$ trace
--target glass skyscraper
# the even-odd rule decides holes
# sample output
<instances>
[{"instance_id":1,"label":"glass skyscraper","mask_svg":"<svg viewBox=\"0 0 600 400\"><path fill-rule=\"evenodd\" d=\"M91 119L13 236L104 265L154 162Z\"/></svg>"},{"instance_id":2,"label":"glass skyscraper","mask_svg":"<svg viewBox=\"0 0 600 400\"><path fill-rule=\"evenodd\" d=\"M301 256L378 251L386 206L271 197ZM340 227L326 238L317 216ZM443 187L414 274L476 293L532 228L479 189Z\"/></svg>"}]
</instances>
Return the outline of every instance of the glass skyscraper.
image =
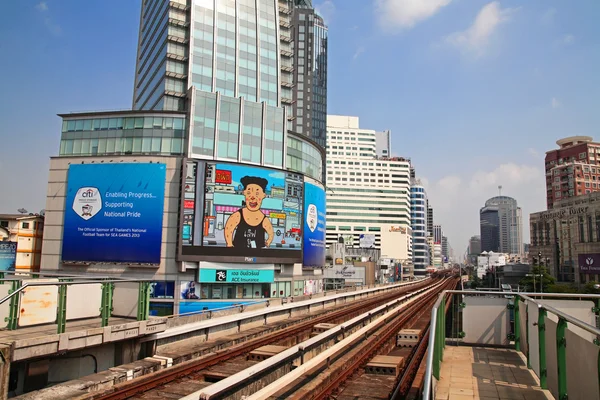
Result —
<instances>
[{"instance_id":1,"label":"glass skyscraper","mask_svg":"<svg viewBox=\"0 0 600 400\"><path fill-rule=\"evenodd\" d=\"M411 222L413 241L413 255L414 275L421 276L427 274L427 268L430 264L430 250L427 241L427 196L424 188L419 180L413 178L410 189L411 207Z\"/></svg>"}]
</instances>

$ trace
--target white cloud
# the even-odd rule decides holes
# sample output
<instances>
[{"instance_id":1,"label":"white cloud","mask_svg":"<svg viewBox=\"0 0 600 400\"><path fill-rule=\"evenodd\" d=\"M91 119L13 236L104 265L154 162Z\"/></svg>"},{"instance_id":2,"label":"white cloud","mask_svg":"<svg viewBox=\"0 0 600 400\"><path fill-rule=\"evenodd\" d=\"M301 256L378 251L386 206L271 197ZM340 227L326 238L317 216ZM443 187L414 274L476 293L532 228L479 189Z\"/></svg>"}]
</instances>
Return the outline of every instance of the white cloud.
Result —
<instances>
[{"instance_id":1,"label":"white cloud","mask_svg":"<svg viewBox=\"0 0 600 400\"><path fill-rule=\"evenodd\" d=\"M41 1L43 2L38 3L35 7L39 12L43 14L43 22L46 27L52 34L57 36L61 34L62 30L59 24L55 23L49 14L49 9L48 5L46 1Z\"/></svg>"},{"instance_id":2,"label":"white cloud","mask_svg":"<svg viewBox=\"0 0 600 400\"><path fill-rule=\"evenodd\" d=\"M508 22L517 9L506 8L502 9L498 1L494 1L487 4L480 10L471 26L467 30L460 32L456 32L446 37L445 40L452 45L465 51L474 53L479 56L483 54L488 46L491 37L501 24Z\"/></svg>"},{"instance_id":3,"label":"white cloud","mask_svg":"<svg viewBox=\"0 0 600 400\"><path fill-rule=\"evenodd\" d=\"M46 2L44 1L42 1L35 6L38 11L44 12L48 10L48 6Z\"/></svg>"},{"instance_id":4,"label":"white cloud","mask_svg":"<svg viewBox=\"0 0 600 400\"><path fill-rule=\"evenodd\" d=\"M451 3L452 0L375 0L376 12L381 27L388 30L409 29L413 27L417 24L433 16L444 7Z\"/></svg>"},{"instance_id":5,"label":"white cloud","mask_svg":"<svg viewBox=\"0 0 600 400\"><path fill-rule=\"evenodd\" d=\"M430 203L434 209L434 219L436 224L440 223L456 254L463 254L470 237L479 233L479 211L487 199L499 195L498 186L502 185L502 194L515 198L523 211L523 239L525 243L529 242L529 213L545 210L545 180L543 166L538 161L535 165L507 163L495 166L488 170L479 170L462 179L456 175L449 175L435 181L420 179L426 188Z\"/></svg>"},{"instance_id":6,"label":"white cloud","mask_svg":"<svg viewBox=\"0 0 600 400\"><path fill-rule=\"evenodd\" d=\"M564 45L569 45L574 43L575 39L574 35L570 34L566 34L561 38L560 43L562 43Z\"/></svg>"},{"instance_id":7,"label":"white cloud","mask_svg":"<svg viewBox=\"0 0 600 400\"><path fill-rule=\"evenodd\" d=\"M554 96L551 100L551 104L552 108L556 109L557 108L561 107L562 103L561 105L560 101L555 97Z\"/></svg>"},{"instance_id":8,"label":"white cloud","mask_svg":"<svg viewBox=\"0 0 600 400\"><path fill-rule=\"evenodd\" d=\"M361 47L358 47L353 56L354 61L355 60L365 51L365 47L363 46L359 46Z\"/></svg>"},{"instance_id":9,"label":"white cloud","mask_svg":"<svg viewBox=\"0 0 600 400\"><path fill-rule=\"evenodd\" d=\"M541 20L543 24L547 25L551 25L554 21L555 16L557 12L558 11L554 8L550 8L544 12L541 17Z\"/></svg>"},{"instance_id":10,"label":"white cloud","mask_svg":"<svg viewBox=\"0 0 600 400\"><path fill-rule=\"evenodd\" d=\"M325 0L320 3L313 5L318 15L322 17L327 24L329 22L333 19L336 9L335 5L332 0Z\"/></svg>"}]
</instances>

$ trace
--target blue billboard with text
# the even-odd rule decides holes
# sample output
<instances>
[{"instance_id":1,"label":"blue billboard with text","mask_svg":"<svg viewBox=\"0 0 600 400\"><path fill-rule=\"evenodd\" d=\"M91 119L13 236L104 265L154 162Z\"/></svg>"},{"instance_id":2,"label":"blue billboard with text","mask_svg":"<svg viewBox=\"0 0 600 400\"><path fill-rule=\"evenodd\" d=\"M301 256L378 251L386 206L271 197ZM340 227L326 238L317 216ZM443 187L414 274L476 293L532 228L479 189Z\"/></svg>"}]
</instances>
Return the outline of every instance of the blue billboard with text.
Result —
<instances>
[{"instance_id":1,"label":"blue billboard with text","mask_svg":"<svg viewBox=\"0 0 600 400\"><path fill-rule=\"evenodd\" d=\"M308 267L321 267L325 265L326 213L326 198L323 186L310 178L305 177L304 188L304 211L305 217L303 231L303 266Z\"/></svg>"},{"instance_id":2,"label":"blue billboard with text","mask_svg":"<svg viewBox=\"0 0 600 400\"><path fill-rule=\"evenodd\" d=\"M0 241L0 271L11 271L15 269L17 250L17 243L8 241Z\"/></svg>"},{"instance_id":3,"label":"blue billboard with text","mask_svg":"<svg viewBox=\"0 0 600 400\"><path fill-rule=\"evenodd\" d=\"M166 165L157 163L121 163L117 164L91 164L71 165L68 172L63 238L62 261L81 262L97 262L159 264L161 253L162 228L166 171Z\"/></svg>"}]
</instances>

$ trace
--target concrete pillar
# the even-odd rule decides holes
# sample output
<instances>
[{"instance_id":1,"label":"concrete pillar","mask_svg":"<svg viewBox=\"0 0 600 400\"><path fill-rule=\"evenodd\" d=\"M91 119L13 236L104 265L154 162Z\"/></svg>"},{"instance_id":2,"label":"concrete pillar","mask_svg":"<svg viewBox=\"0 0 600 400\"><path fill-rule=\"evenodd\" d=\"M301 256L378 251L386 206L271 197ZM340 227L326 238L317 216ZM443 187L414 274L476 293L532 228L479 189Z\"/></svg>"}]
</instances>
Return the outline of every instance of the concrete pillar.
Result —
<instances>
[{"instance_id":1,"label":"concrete pillar","mask_svg":"<svg viewBox=\"0 0 600 400\"><path fill-rule=\"evenodd\" d=\"M124 341L115 343L115 361L114 365L121 365L130 363L139 360L143 356L142 351L142 346L139 340L135 339Z\"/></svg>"}]
</instances>

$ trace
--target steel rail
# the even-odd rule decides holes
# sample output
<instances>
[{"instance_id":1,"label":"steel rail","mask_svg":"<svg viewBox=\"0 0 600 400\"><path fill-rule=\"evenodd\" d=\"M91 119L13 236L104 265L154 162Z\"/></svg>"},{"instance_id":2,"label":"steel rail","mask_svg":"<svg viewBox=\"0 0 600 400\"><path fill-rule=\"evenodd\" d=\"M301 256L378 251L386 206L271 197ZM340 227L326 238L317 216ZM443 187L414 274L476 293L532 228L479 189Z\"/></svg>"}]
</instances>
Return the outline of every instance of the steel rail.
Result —
<instances>
[{"instance_id":1,"label":"steel rail","mask_svg":"<svg viewBox=\"0 0 600 400\"><path fill-rule=\"evenodd\" d=\"M368 362L389 339L396 332L405 324L409 321L412 316L413 315L408 312L413 310L407 309L403 317L399 318L393 325L387 327L381 335L378 334L376 342L373 345L368 352L353 362L350 367L346 369L324 388L319 391L313 398L318 399L327 399L332 394L352 375L365 363ZM417 304L412 305L412 308L419 308L424 307L434 299L437 293L433 293L427 296ZM303 398L306 394L303 394L292 397L298 399ZM456 283L451 281L450 284L456 285ZM447 284L443 286L449 286Z\"/></svg>"},{"instance_id":2,"label":"steel rail","mask_svg":"<svg viewBox=\"0 0 600 400\"><path fill-rule=\"evenodd\" d=\"M382 330L397 318L409 319L415 307L419 307L423 299L432 299L431 295L435 296L438 290L443 289L444 280L442 282L428 289L436 293L423 293L399 305L388 313L381 316L375 320L314 357L287 374L256 392L246 397L249 400L261 400L275 396L279 398L318 398L312 393L298 394L298 388L302 386L301 383L295 384L295 382L304 381L306 374L314 375L323 371L326 367L339 360L348 353L347 347L355 348L359 343L363 342L368 338L380 338ZM367 346L364 343L358 350L369 353ZM198 398L187 396L184 400L195 400ZM281 392L293 385L286 393ZM376 334L370 335L376 330Z\"/></svg>"},{"instance_id":3,"label":"steel rail","mask_svg":"<svg viewBox=\"0 0 600 400\"><path fill-rule=\"evenodd\" d=\"M213 352L206 356L181 363L167 369L143 376L132 381L115 385L107 391L100 393L92 393L80 399L109 400L124 399L142 393L191 374L228 360L245 354L257 348L282 339L290 337L312 328L315 324L338 319L361 310L367 307L384 302L390 298L396 297L401 293L408 292L417 288L425 287L431 284L431 280L424 280L413 285L400 286L395 290L384 294L347 307L333 312L327 312L322 315L283 329L265 335L265 336L252 339L237 345Z\"/></svg>"}]
</instances>

